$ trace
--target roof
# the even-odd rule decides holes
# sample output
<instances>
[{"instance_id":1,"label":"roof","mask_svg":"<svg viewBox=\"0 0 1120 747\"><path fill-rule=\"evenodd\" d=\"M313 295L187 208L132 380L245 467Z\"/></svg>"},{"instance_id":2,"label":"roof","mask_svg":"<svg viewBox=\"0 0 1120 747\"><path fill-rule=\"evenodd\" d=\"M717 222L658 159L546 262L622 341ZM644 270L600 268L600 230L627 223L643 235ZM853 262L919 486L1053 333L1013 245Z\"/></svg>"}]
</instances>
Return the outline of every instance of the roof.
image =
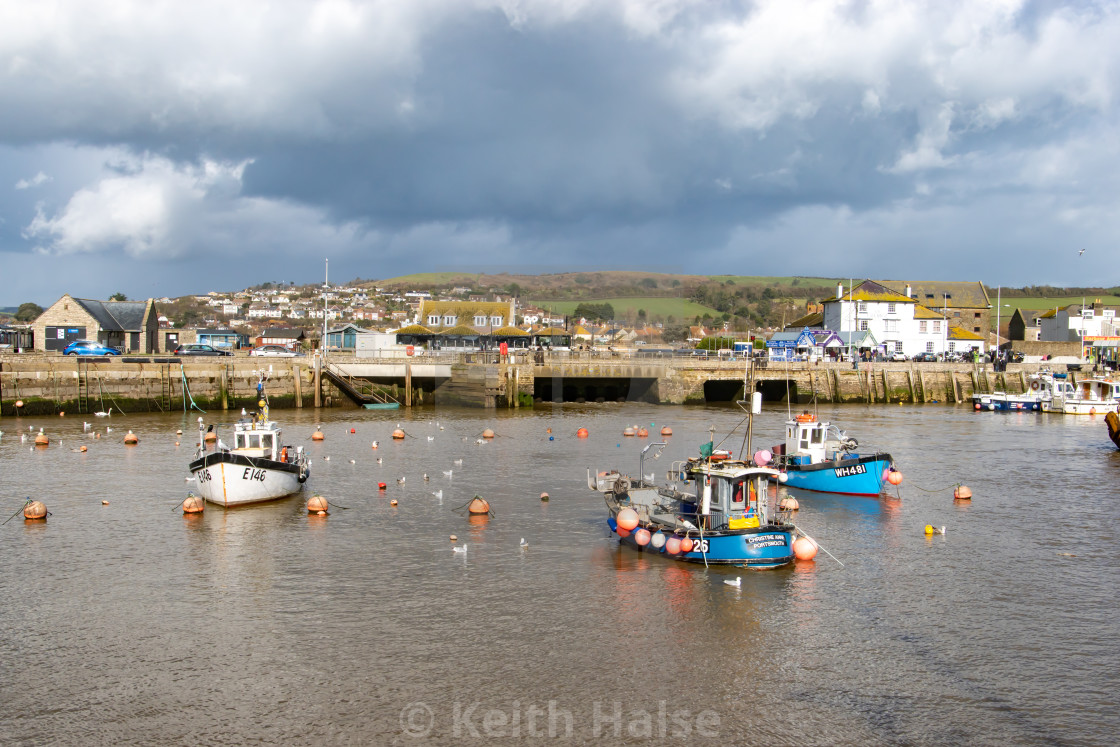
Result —
<instances>
[{"instance_id":1,"label":"roof","mask_svg":"<svg viewBox=\"0 0 1120 747\"><path fill-rule=\"evenodd\" d=\"M942 313L929 308L919 303L915 305L914 318L917 319L943 319L944 315Z\"/></svg>"},{"instance_id":2,"label":"roof","mask_svg":"<svg viewBox=\"0 0 1120 747\"><path fill-rule=\"evenodd\" d=\"M569 336L573 333L558 327L547 327L536 331L534 334L540 336Z\"/></svg>"},{"instance_id":3,"label":"roof","mask_svg":"<svg viewBox=\"0 0 1120 747\"><path fill-rule=\"evenodd\" d=\"M476 329L465 324L460 324L442 331L438 334L449 336L475 336L480 334Z\"/></svg>"},{"instance_id":4,"label":"roof","mask_svg":"<svg viewBox=\"0 0 1120 747\"><path fill-rule=\"evenodd\" d=\"M146 309L148 305L147 301L102 301L87 299L73 298L81 307L96 319L101 329L108 331L138 331L142 329Z\"/></svg>"},{"instance_id":5,"label":"roof","mask_svg":"<svg viewBox=\"0 0 1120 747\"><path fill-rule=\"evenodd\" d=\"M305 336L304 330L299 328L289 328L276 327L264 329L260 334L260 337L280 338L291 339L298 339Z\"/></svg>"},{"instance_id":6,"label":"roof","mask_svg":"<svg viewBox=\"0 0 1120 747\"><path fill-rule=\"evenodd\" d=\"M197 334L216 335L240 335L237 331L232 329L224 328L208 329L200 328L195 330Z\"/></svg>"},{"instance_id":7,"label":"roof","mask_svg":"<svg viewBox=\"0 0 1120 747\"><path fill-rule=\"evenodd\" d=\"M427 335L432 335L435 333L426 327L418 324L413 324L396 330L395 334Z\"/></svg>"},{"instance_id":8,"label":"roof","mask_svg":"<svg viewBox=\"0 0 1120 747\"><path fill-rule=\"evenodd\" d=\"M787 328L797 328L799 329L807 327L823 327L824 321L824 316L823 312L814 312L788 323Z\"/></svg>"},{"instance_id":9,"label":"roof","mask_svg":"<svg viewBox=\"0 0 1120 747\"><path fill-rule=\"evenodd\" d=\"M449 315L460 317L471 317L479 315L508 317L510 313L510 302L451 301L437 301L425 299L420 305L420 313L425 317L430 314Z\"/></svg>"},{"instance_id":10,"label":"roof","mask_svg":"<svg viewBox=\"0 0 1120 747\"><path fill-rule=\"evenodd\" d=\"M1026 326L1037 326L1037 320L1045 313L1040 310L1036 310L1016 308L1012 315L1011 315L1013 319L1017 314L1024 324Z\"/></svg>"},{"instance_id":11,"label":"roof","mask_svg":"<svg viewBox=\"0 0 1120 747\"><path fill-rule=\"evenodd\" d=\"M865 280L858 286L851 289L841 297L825 299L822 303L834 303L842 301L861 301L907 303L916 303L913 299L871 280Z\"/></svg>"},{"instance_id":12,"label":"roof","mask_svg":"<svg viewBox=\"0 0 1120 747\"><path fill-rule=\"evenodd\" d=\"M955 340L983 341L985 338L980 334L975 333L960 327L954 326L950 326L948 333L948 338Z\"/></svg>"},{"instance_id":13,"label":"roof","mask_svg":"<svg viewBox=\"0 0 1120 747\"><path fill-rule=\"evenodd\" d=\"M967 308L990 308L992 304L982 283L975 281L927 281L883 280L878 283L903 295L908 284L911 288L911 294L917 302L932 307Z\"/></svg>"},{"instance_id":14,"label":"roof","mask_svg":"<svg viewBox=\"0 0 1120 747\"><path fill-rule=\"evenodd\" d=\"M491 334L498 336L527 336L528 333L514 326L507 326L494 330Z\"/></svg>"},{"instance_id":15,"label":"roof","mask_svg":"<svg viewBox=\"0 0 1120 747\"><path fill-rule=\"evenodd\" d=\"M360 327L352 323L348 323L344 325L327 330L327 334L338 333L342 333L350 329L351 329L359 333L367 333L371 331Z\"/></svg>"}]
</instances>

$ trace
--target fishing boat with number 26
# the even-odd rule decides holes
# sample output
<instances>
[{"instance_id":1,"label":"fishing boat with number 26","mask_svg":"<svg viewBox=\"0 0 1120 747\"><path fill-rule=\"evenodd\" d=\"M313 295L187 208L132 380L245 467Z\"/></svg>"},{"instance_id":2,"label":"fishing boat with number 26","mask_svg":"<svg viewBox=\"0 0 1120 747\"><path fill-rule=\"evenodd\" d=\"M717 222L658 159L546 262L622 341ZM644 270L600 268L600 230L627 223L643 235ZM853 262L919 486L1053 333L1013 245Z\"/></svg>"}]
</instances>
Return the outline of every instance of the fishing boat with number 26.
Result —
<instances>
[{"instance_id":1,"label":"fishing boat with number 26","mask_svg":"<svg viewBox=\"0 0 1120 747\"><path fill-rule=\"evenodd\" d=\"M233 448L228 448L219 438L213 452L207 448L203 418L199 417L199 441L195 460L189 466L189 470L197 481L200 494L207 501L227 507L237 506L273 500L298 492L309 475L310 462L303 448L283 444L281 427L269 419L268 405L264 396L263 377L258 385L259 411L251 413L242 410L242 416L234 426Z\"/></svg>"},{"instance_id":2,"label":"fishing boat with number 26","mask_svg":"<svg viewBox=\"0 0 1120 747\"><path fill-rule=\"evenodd\" d=\"M729 459L725 453L714 451L709 442L701 455L673 465L668 486L659 486L643 478L635 481L618 471L587 472L588 488L604 495L609 513L608 524L624 544L678 561L771 569L793 561L794 534L798 531L790 521L788 512L778 510L776 493L768 490L768 479L782 479L777 470ZM654 446L665 447L664 442L646 446L640 456ZM677 483L692 484L695 493L683 488Z\"/></svg>"},{"instance_id":3,"label":"fishing boat with number 26","mask_svg":"<svg viewBox=\"0 0 1120 747\"><path fill-rule=\"evenodd\" d=\"M858 442L829 422L820 421L807 411L786 422L786 443L772 447L773 455L763 453L763 461L767 462L773 457L773 465L785 476L787 487L820 492L873 496L879 495L887 484L899 485L903 474L895 469L891 455L883 452L863 453L857 452Z\"/></svg>"}]
</instances>

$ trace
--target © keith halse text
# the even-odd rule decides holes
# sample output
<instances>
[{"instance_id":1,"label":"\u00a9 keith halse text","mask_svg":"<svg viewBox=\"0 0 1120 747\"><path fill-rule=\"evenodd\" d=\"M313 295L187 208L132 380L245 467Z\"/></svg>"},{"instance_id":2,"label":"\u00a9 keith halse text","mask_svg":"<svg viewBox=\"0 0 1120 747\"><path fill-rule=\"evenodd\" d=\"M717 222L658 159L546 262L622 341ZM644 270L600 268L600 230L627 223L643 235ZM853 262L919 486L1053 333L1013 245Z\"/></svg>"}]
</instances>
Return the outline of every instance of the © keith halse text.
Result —
<instances>
[{"instance_id":1,"label":"\u00a9 keith halse text","mask_svg":"<svg viewBox=\"0 0 1120 747\"><path fill-rule=\"evenodd\" d=\"M670 707L666 700L650 703L644 709L632 703L594 701L588 709L568 709L551 699L544 705L515 701L495 707L478 702L454 703L444 719L439 718L432 708L421 702L410 703L400 713L400 725L405 735L420 738L442 733L457 738L570 738L578 734L596 738L646 738L719 737L720 715L709 709L699 711Z\"/></svg>"}]
</instances>

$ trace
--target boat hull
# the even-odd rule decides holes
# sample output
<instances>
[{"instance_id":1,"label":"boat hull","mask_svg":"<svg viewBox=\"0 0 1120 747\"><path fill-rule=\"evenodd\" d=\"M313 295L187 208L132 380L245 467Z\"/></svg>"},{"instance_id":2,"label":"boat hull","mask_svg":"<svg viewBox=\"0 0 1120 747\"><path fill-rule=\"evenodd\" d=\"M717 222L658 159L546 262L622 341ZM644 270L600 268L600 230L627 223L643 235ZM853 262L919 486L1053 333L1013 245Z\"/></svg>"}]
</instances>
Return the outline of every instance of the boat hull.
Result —
<instances>
[{"instance_id":1,"label":"boat hull","mask_svg":"<svg viewBox=\"0 0 1120 747\"><path fill-rule=\"evenodd\" d=\"M1065 414L1084 415L1091 415L1104 414L1111 411L1115 412L1118 406L1118 402L1112 401L1088 400L1067 400L1063 404L1062 410Z\"/></svg>"},{"instance_id":2,"label":"boat hull","mask_svg":"<svg viewBox=\"0 0 1120 747\"><path fill-rule=\"evenodd\" d=\"M278 499L299 492L308 474L296 464L221 452L207 454L191 463L189 469L197 481L199 493L206 501L227 507L246 505Z\"/></svg>"},{"instance_id":3,"label":"boat hull","mask_svg":"<svg viewBox=\"0 0 1120 747\"><path fill-rule=\"evenodd\" d=\"M1018 395L978 395L972 398L975 410L1002 411L1039 411L1043 407L1040 399L1032 397L1026 397Z\"/></svg>"},{"instance_id":4,"label":"boat hull","mask_svg":"<svg viewBox=\"0 0 1120 747\"><path fill-rule=\"evenodd\" d=\"M703 553L698 549L688 553L669 554L664 548L655 548L650 544L639 546L632 535L619 539L621 543L643 552L657 554L675 561L715 565L727 565L763 569L780 567L794 560L792 532L784 529L773 528L747 532L732 532L712 534L705 534L703 540L693 537L693 541L705 543Z\"/></svg>"},{"instance_id":5,"label":"boat hull","mask_svg":"<svg viewBox=\"0 0 1120 747\"><path fill-rule=\"evenodd\" d=\"M855 495L875 496L880 494L885 484L884 472L893 464L890 455L881 454L872 456L856 457L813 464L785 464L781 468L787 476L786 485L791 488L821 492Z\"/></svg>"}]
</instances>

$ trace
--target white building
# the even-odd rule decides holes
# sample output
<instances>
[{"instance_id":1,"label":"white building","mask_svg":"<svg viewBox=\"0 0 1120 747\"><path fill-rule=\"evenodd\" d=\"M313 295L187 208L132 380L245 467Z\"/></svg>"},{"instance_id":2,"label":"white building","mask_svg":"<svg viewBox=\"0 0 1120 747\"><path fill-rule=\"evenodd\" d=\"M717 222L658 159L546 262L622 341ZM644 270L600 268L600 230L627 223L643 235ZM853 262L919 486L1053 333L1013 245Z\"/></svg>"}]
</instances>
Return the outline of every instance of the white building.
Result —
<instances>
[{"instance_id":1,"label":"white building","mask_svg":"<svg viewBox=\"0 0 1120 747\"><path fill-rule=\"evenodd\" d=\"M838 285L836 297L823 302L823 328L839 333L870 332L885 354L901 353L909 357L922 353L963 352L962 341L956 333L951 334L943 314L917 303L909 294L899 293L873 281L867 280L845 293L842 285ZM979 352L983 352L983 341L968 339L968 347L977 347Z\"/></svg>"},{"instance_id":2,"label":"white building","mask_svg":"<svg viewBox=\"0 0 1120 747\"><path fill-rule=\"evenodd\" d=\"M1055 342L1078 341L1087 336L1118 336L1120 327L1117 323L1117 307L1111 306L1106 307L1099 304L1083 305L1074 304L1063 308L1052 309L1039 315L1038 320L1040 334L1039 339L1043 341Z\"/></svg>"}]
</instances>

